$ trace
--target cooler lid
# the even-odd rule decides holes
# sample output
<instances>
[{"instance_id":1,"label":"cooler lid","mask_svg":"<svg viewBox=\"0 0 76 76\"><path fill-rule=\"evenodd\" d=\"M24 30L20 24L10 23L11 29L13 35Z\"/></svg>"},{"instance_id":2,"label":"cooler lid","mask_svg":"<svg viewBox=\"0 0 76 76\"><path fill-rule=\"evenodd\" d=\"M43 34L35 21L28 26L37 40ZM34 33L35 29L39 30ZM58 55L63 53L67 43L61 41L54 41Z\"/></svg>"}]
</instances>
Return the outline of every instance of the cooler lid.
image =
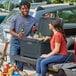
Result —
<instances>
[{"instance_id":1,"label":"cooler lid","mask_svg":"<svg viewBox=\"0 0 76 76\"><path fill-rule=\"evenodd\" d=\"M44 36L50 36L52 33L51 29L50 31L49 29L49 25L50 21L52 18L41 17L39 21L38 28L38 32L39 32Z\"/></svg>"}]
</instances>

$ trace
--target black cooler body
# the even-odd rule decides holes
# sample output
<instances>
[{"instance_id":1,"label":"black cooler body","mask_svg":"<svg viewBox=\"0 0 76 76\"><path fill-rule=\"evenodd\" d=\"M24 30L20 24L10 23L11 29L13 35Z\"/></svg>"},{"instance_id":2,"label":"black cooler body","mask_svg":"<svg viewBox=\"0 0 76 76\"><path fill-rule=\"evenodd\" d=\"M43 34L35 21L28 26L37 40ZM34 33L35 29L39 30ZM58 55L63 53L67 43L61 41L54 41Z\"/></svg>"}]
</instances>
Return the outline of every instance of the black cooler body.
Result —
<instances>
[{"instance_id":1,"label":"black cooler body","mask_svg":"<svg viewBox=\"0 0 76 76\"><path fill-rule=\"evenodd\" d=\"M23 56L31 58L36 58L40 57L41 54L46 54L50 52L51 52L50 49L50 45L49 41L46 41L46 42L35 39L25 38L24 38L20 41L21 43L21 53L20 51L21 56Z\"/></svg>"}]
</instances>

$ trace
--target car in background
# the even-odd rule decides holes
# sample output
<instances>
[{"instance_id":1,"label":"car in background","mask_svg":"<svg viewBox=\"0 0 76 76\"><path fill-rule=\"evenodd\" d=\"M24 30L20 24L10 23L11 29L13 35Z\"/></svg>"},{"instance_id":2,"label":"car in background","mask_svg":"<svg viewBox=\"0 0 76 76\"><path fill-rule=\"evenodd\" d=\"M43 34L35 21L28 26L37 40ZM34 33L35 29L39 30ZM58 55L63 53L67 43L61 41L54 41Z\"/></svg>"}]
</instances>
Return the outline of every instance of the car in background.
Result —
<instances>
[{"instance_id":1,"label":"car in background","mask_svg":"<svg viewBox=\"0 0 76 76\"><path fill-rule=\"evenodd\" d=\"M2 23L2 22L5 18L7 16L0 16L0 23Z\"/></svg>"},{"instance_id":2,"label":"car in background","mask_svg":"<svg viewBox=\"0 0 76 76\"><path fill-rule=\"evenodd\" d=\"M0 8L0 24L2 22L9 13L10 12L4 9Z\"/></svg>"},{"instance_id":3,"label":"car in background","mask_svg":"<svg viewBox=\"0 0 76 76\"><path fill-rule=\"evenodd\" d=\"M7 17L9 13L0 12L0 24L1 24L3 20Z\"/></svg>"},{"instance_id":4,"label":"car in background","mask_svg":"<svg viewBox=\"0 0 76 76\"><path fill-rule=\"evenodd\" d=\"M52 19L53 18L59 18L63 19L64 25L63 25L65 32L65 33L67 37L68 38L72 37L71 38L69 41L68 46L68 50L70 45L71 46L73 43L74 45L74 37L76 34L76 30L75 32L76 28L76 5L62 4L50 4L52 5L39 6L32 8L34 7L31 8L29 14L34 17L39 21L40 17L45 16L46 13L50 13ZM3 26L4 39L6 40L11 38L9 37L11 37L9 33L10 23L11 18L17 14L21 13L20 12L18 8L15 8L4 20L1 24L1 26Z\"/></svg>"}]
</instances>

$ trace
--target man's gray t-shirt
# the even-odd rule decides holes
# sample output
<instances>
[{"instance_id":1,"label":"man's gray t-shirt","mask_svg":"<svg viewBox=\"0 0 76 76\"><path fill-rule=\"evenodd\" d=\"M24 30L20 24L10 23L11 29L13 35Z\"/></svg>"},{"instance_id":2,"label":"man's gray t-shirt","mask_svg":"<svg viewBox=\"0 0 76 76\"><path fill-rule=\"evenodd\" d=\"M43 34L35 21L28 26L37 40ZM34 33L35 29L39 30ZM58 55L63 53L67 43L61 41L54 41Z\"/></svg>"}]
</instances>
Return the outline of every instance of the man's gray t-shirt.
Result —
<instances>
[{"instance_id":1,"label":"man's gray t-shirt","mask_svg":"<svg viewBox=\"0 0 76 76\"><path fill-rule=\"evenodd\" d=\"M10 24L10 28L14 28L14 29L16 33L20 33L21 32L22 24L24 27L24 32L25 36L28 36L30 33L33 26L38 26L37 20L31 16L29 15L25 18L23 17L19 14L15 16L11 19ZM13 39L17 39L17 37L12 36Z\"/></svg>"}]
</instances>

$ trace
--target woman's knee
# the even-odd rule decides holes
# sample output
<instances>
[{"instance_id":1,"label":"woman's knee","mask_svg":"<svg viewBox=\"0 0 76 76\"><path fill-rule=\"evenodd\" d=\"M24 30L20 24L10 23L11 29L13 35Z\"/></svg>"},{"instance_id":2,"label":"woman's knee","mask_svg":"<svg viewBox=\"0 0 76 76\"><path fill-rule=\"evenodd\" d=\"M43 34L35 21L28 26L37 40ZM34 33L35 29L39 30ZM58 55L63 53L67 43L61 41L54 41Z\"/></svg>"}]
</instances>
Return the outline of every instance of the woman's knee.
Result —
<instances>
[{"instance_id":1,"label":"woman's knee","mask_svg":"<svg viewBox=\"0 0 76 76\"><path fill-rule=\"evenodd\" d=\"M41 62L43 58L42 59L41 57L37 59L37 62Z\"/></svg>"},{"instance_id":2,"label":"woman's knee","mask_svg":"<svg viewBox=\"0 0 76 76\"><path fill-rule=\"evenodd\" d=\"M46 65L46 61L44 60L41 61L41 66L45 66Z\"/></svg>"}]
</instances>

